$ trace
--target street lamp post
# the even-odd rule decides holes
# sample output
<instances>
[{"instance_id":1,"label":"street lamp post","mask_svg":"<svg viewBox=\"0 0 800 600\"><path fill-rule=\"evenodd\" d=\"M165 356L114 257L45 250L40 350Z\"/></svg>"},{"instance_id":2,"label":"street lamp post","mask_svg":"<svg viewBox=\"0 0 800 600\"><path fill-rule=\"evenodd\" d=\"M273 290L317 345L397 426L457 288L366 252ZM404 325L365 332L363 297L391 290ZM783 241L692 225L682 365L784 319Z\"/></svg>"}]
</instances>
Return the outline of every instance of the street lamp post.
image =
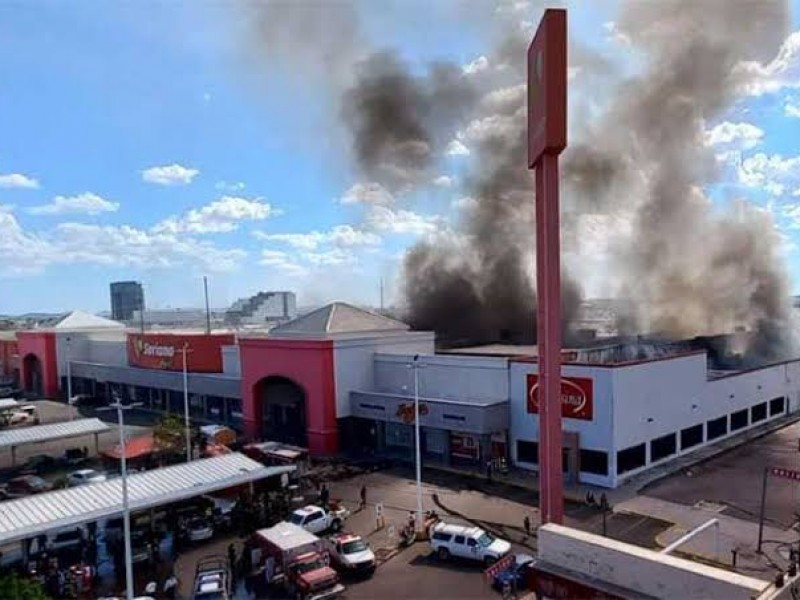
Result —
<instances>
[{"instance_id":1,"label":"street lamp post","mask_svg":"<svg viewBox=\"0 0 800 600\"><path fill-rule=\"evenodd\" d=\"M69 409L69 419L73 420L74 416L72 408L73 404L71 369L71 337L67 336L66 339L66 365L67 387L67 402Z\"/></svg>"},{"instance_id":2,"label":"street lamp post","mask_svg":"<svg viewBox=\"0 0 800 600\"><path fill-rule=\"evenodd\" d=\"M414 375L414 413L415 435L415 453L416 475L417 511L417 528L419 529L422 525L423 502L421 476L421 454L420 431L420 424L419 420L420 416L419 405L419 375L418 371L421 366L418 361L420 355L414 355L411 367Z\"/></svg>"},{"instance_id":3,"label":"street lamp post","mask_svg":"<svg viewBox=\"0 0 800 600\"><path fill-rule=\"evenodd\" d=\"M183 356L183 381L184 403L185 430L186 446L186 458L187 462L191 461L192 450L191 441L190 418L189 406L188 383L187 357L188 349L188 342L184 342L182 350Z\"/></svg>"},{"instance_id":4,"label":"street lamp post","mask_svg":"<svg viewBox=\"0 0 800 600\"><path fill-rule=\"evenodd\" d=\"M120 454L120 466L122 485L123 529L125 552L126 598L126 600L134 600L134 588L132 558L130 522L130 513L128 493L127 478L126 439L123 412L141 406L142 402L123 405L118 395L112 391L115 402L109 405L108 409L116 409L118 422Z\"/></svg>"}]
</instances>

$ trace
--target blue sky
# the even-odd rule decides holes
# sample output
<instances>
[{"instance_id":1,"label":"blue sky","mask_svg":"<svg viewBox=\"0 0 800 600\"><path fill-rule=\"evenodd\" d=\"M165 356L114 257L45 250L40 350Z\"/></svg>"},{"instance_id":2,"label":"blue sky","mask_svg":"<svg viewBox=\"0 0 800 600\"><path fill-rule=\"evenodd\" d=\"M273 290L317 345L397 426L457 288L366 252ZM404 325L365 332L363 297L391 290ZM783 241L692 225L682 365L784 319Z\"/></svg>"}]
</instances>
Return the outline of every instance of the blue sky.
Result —
<instances>
[{"instance_id":1,"label":"blue sky","mask_svg":"<svg viewBox=\"0 0 800 600\"><path fill-rule=\"evenodd\" d=\"M213 306L222 306L262 289L295 289L302 305L335 299L377 304L380 277L385 278L390 301L397 296L397 274L403 250L420 238L456 222L461 157L445 158L440 169L449 182L432 185L425 203L367 213L354 185L367 183L352 166L347 135L332 116L331 100L320 83L286 75L275 62L263 59L251 39L247 12L220 2L0 2L0 275L5 293L0 298L0 313L75 309L108 310L108 282L119 279L142 280L150 306L200 306L203 274L209 275ZM713 138L723 152L740 152L726 171L727 183L713 192L716 197L742 193L772 212L785 238L784 252L796 291L800 277L798 262L800 186L800 91L793 82L800 77L800 37L786 48L785 62L764 77L779 82L767 93L742 99ZM363 4L363 30L370 44L394 47L413 65L443 58L464 66L487 52L494 31L460 2L401 0ZM610 37L606 23L614 19L614 3L580 3L571 14L572 34L616 58L625 55L625 47ZM540 9L506 2L522 19L537 20Z\"/></svg>"}]
</instances>

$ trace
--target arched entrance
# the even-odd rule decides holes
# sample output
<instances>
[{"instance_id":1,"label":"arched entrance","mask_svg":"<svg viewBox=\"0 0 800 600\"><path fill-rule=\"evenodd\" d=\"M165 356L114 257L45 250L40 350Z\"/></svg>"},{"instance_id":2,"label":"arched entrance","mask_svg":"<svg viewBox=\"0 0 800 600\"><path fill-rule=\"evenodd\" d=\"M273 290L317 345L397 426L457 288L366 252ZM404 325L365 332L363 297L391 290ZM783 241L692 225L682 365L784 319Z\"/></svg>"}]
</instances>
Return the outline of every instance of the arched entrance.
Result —
<instances>
[{"instance_id":1,"label":"arched entrance","mask_svg":"<svg viewBox=\"0 0 800 600\"><path fill-rule=\"evenodd\" d=\"M272 376L264 379L260 382L261 414L263 438L270 441L277 441L297 445L303 447L307 447L306 422L306 394L303 388L289 378Z\"/></svg>"},{"instance_id":2,"label":"arched entrance","mask_svg":"<svg viewBox=\"0 0 800 600\"><path fill-rule=\"evenodd\" d=\"M43 395L43 381L41 360L34 354L27 354L23 360L23 365L24 379L23 386L25 391L39 395Z\"/></svg>"}]
</instances>

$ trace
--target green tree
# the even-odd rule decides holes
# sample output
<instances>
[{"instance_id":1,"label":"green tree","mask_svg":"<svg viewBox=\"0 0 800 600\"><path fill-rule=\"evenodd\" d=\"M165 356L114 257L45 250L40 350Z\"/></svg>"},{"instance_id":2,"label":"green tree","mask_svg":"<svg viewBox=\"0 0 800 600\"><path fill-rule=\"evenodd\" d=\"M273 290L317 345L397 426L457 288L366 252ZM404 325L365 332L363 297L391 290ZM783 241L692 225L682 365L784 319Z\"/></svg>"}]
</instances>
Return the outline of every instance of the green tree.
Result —
<instances>
[{"instance_id":1,"label":"green tree","mask_svg":"<svg viewBox=\"0 0 800 600\"><path fill-rule=\"evenodd\" d=\"M154 428L153 435L154 443L156 451L166 454L185 454L185 430L184 421L175 415L168 414L164 416L159 424Z\"/></svg>"},{"instance_id":2,"label":"green tree","mask_svg":"<svg viewBox=\"0 0 800 600\"><path fill-rule=\"evenodd\" d=\"M40 584L13 574L0 576L0 598L7 600L51 600L45 592Z\"/></svg>"}]
</instances>

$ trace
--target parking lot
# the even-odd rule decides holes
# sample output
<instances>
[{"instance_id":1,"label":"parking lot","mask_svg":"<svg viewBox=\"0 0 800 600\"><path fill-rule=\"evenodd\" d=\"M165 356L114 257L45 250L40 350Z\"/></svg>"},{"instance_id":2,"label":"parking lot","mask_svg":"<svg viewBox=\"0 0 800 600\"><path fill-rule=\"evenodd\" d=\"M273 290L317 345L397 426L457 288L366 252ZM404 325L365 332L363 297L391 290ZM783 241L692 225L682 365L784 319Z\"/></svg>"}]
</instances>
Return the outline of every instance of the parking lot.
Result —
<instances>
[{"instance_id":1,"label":"parking lot","mask_svg":"<svg viewBox=\"0 0 800 600\"><path fill-rule=\"evenodd\" d=\"M800 469L800 426L799 422L728 451L690 468L654 483L642 490L643 495L691 506L701 503L716 505L715 509L725 514L749 521L758 521L764 467L786 467L792 469ZM770 477L768 481L766 509L766 518L777 525L788 527L797 521L797 514L800 510L800 482Z\"/></svg>"}]
</instances>

